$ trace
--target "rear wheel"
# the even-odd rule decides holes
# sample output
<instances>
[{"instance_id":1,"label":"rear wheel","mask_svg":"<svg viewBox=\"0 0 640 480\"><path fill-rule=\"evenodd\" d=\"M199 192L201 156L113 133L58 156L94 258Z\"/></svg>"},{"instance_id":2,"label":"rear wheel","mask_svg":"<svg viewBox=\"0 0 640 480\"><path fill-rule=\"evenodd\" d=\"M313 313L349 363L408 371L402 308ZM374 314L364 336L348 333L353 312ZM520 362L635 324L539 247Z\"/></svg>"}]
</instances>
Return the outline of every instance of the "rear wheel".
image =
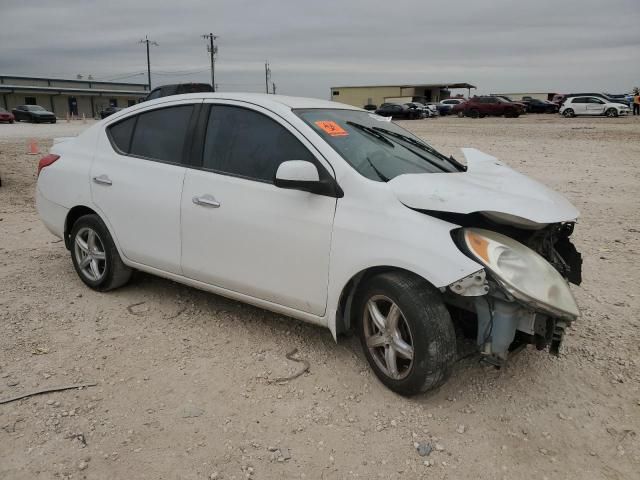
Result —
<instances>
[{"instance_id":1,"label":"rear wheel","mask_svg":"<svg viewBox=\"0 0 640 480\"><path fill-rule=\"evenodd\" d=\"M358 325L360 340L366 357L375 374L388 388L402 395L412 395L438 387L448 378L456 353L455 331L449 314L442 301L440 292L423 279L407 272L392 272L378 275L370 279L359 292L356 302L356 310L359 321Z\"/></svg>"},{"instance_id":2,"label":"rear wheel","mask_svg":"<svg viewBox=\"0 0 640 480\"><path fill-rule=\"evenodd\" d=\"M131 275L132 270L123 263L108 230L100 218L94 214L81 216L75 223L71 231L71 255L75 270L83 282L92 289L100 291L107 291L121 286L127 283Z\"/></svg>"},{"instance_id":3,"label":"rear wheel","mask_svg":"<svg viewBox=\"0 0 640 480\"><path fill-rule=\"evenodd\" d=\"M614 108L609 108L605 113L607 117L617 117L618 115L618 113L616 109Z\"/></svg>"},{"instance_id":4,"label":"rear wheel","mask_svg":"<svg viewBox=\"0 0 640 480\"><path fill-rule=\"evenodd\" d=\"M470 109L469 116L472 118L479 118L480 116L480 112L476 109L472 109L471 111Z\"/></svg>"},{"instance_id":5,"label":"rear wheel","mask_svg":"<svg viewBox=\"0 0 640 480\"><path fill-rule=\"evenodd\" d=\"M568 108L563 111L563 116L567 118L570 118L575 116L573 109Z\"/></svg>"}]
</instances>

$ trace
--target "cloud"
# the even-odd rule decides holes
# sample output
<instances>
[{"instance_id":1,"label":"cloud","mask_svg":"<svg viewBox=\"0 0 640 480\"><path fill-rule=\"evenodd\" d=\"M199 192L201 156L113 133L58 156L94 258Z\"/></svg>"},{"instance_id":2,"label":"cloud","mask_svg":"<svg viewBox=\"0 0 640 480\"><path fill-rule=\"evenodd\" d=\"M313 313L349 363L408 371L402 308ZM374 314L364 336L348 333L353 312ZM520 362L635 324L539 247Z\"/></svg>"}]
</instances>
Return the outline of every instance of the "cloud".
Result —
<instances>
[{"instance_id":1,"label":"cloud","mask_svg":"<svg viewBox=\"0 0 640 480\"><path fill-rule=\"evenodd\" d=\"M102 2L87 0L4 0L2 10L0 73L73 77L78 73L106 79L131 75L127 80L145 82L146 54L139 40L147 34L160 45L151 49L153 84L181 81L206 81L210 79L204 33L212 32L220 36L216 80L222 89L260 91L264 88L264 60L270 60L273 80L281 93L327 98L331 85L391 83L469 82L479 86L479 91L568 91L587 90L625 92L640 83L639 43L640 3L636 0L541 0L534 2L495 0L486 3L473 0L450 2L411 0L353 2L333 0L314 2L294 0L251 1L247 0L223 1L184 0L178 4L147 0Z\"/></svg>"}]
</instances>

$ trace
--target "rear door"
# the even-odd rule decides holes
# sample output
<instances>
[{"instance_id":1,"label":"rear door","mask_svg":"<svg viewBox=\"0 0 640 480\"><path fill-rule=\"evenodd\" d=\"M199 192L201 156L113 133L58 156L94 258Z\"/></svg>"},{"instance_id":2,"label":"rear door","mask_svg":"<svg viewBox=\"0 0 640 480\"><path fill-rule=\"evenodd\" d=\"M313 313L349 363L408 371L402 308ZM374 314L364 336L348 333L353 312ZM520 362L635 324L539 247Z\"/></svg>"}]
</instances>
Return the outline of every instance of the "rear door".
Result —
<instances>
[{"instance_id":1,"label":"rear door","mask_svg":"<svg viewBox=\"0 0 640 480\"><path fill-rule=\"evenodd\" d=\"M587 104L587 97L573 97L570 104L569 108L573 109L576 115L584 115L588 113L586 108Z\"/></svg>"},{"instance_id":2,"label":"rear door","mask_svg":"<svg viewBox=\"0 0 640 480\"><path fill-rule=\"evenodd\" d=\"M324 314L326 306L331 235L336 202L334 198L296 190L278 188L273 183L277 167L285 160L307 160L328 171L329 167L305 138L277 115L257 106L228 101L219 101L211 105L210 112L203 116L202 123L206 128L200 167L187 169L182 198L182 267L185 276L238 293L319 316Z\"/></svg>"},{"instance_id":3,"label":"rear door","mask_svg":"<svg viewBox=\"0 0 640 480\"><path fill-rule=\"evenodd\" d=\"M116 237L125 256L132 261L172 273L180 273L180 204L185 168L182 164L186 149L190 123L195 106L191 103L173 102L149 109L108 126L99 139L91 172L91 188L93 201L109 224L111 233Z\"/></svg>"}]
</instances>

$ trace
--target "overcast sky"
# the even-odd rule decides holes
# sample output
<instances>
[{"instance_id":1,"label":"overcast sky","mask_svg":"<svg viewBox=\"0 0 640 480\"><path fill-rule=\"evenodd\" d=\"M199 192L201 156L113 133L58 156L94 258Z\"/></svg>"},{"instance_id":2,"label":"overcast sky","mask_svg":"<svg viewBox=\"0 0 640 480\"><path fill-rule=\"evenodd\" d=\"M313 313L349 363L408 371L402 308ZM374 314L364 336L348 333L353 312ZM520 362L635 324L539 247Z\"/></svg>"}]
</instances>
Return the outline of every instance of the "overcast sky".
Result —
<instances>
[{"instance_id":1,"label":"overcast sky","mask_svg":"<svg viewBox=\"0 0 640 480\"><path fill-rule=\"evenodd\" d=\"M152 85L182 81L208 81L210 77L208 55L201 34L212 32L220 37L215 79L221 90L264 91L264 61L268 58L278 93L329 98L329 86L361 84L468 82L478 86L478 92L533 92L605 91L624 94L640 84L640 0L471 0L455 1L401 0L281 0L185 0L164 3L154 0L0 0L0 74L12 74L74 78L78 73L106 80L131 75L121 81L146 82L146 60L144 46L136 43L147 34L160 45L151 49Z\"/></svg>"}]
</instances>

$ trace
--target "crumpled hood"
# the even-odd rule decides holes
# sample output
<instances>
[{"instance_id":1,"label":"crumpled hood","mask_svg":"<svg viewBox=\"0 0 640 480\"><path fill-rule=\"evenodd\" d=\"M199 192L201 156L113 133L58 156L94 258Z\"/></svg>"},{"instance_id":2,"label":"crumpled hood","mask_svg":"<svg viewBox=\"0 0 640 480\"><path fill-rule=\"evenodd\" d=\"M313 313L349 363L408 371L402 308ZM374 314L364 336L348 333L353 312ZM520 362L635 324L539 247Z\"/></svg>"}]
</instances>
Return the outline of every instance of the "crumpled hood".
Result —
<instances>
[{"instance_id":1,"label":"crumpled hood","mask_svg":"<svg viewBox=\"0 0 640 480\"><path fill-rule=\"evenodd\" d=\"M523 218L536 223L544 224L575 220L579 216L579 212L565 197L534 180L510 168L493 157L473 148L462 148L467 164L467 171L456 173L405 174L394 178L387 183L399 200L409 208L466 214L477 212L496 212Z\"/></svg>"}]
</instances>

